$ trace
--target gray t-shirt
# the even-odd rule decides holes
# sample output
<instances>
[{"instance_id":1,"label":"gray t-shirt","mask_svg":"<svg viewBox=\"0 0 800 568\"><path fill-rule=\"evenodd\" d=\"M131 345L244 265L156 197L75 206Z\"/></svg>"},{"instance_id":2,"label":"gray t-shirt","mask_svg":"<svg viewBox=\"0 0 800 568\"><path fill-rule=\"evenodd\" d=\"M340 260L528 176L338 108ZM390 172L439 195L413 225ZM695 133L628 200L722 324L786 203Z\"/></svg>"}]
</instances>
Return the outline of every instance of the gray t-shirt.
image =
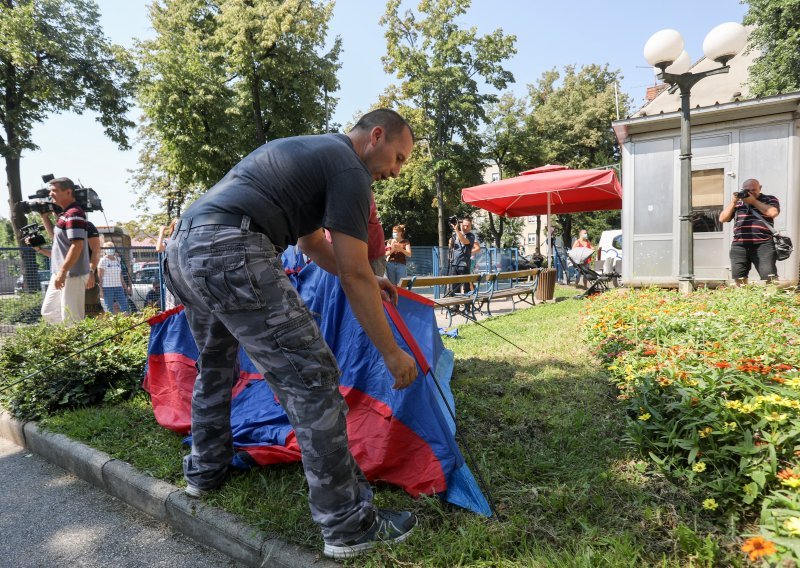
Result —
<instances>
[{"instance_id":1,"label":"gray t-shirt","mask_svg":"<svg viewBox=\"0 0 800 568\"><path fill-rule=\"evenodd\" d=\"M369 213L372 178L366 166L355 152L348 137L340 133L278 139L261 146L246 157L230 171L213 187L190 206L184 214L184 218L216 212L248 215L259 229L265 233L275 245L283 248L322 227L343 233L366 242Z\"/></svg>"},{"instance_id":2,"label":"gray t-shirt","mask_svg":"<svg viewBox=\"0 0 800 568\"><path fill-rule=\"evenodd\" d=\"M53 274L59 271L63 264L70 247L74 240L82 249L82 254L68 272L70 277L88 274L90 261L87 240L87 221L85 212L75 202L70 205L60 214L54 227L54 236L51 254L51 270Z\"/></svg>"}]
</instances>

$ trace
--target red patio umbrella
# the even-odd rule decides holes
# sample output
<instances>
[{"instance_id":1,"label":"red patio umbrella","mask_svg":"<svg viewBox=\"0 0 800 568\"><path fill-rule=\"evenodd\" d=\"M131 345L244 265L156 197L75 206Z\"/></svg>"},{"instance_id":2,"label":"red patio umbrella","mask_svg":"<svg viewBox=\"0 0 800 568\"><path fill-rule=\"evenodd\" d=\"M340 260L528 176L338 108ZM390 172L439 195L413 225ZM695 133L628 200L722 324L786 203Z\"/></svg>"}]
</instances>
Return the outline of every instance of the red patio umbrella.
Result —
<instances>
[{"instance_id":1,"label":"red patio umbrella","mask_svg":"<svg viewBox=\"0 0 800 568\"><path fill-rule=\"evenodd\" d=\"M546 214L549 220L552 213L560 214L602 210L616 210L622 208L622 189L614 170L575 170L559 165L548 165L522 172L519 176L468 188L462 189L462 201L497 214L512 217ZM547 238L547 253L550 258L550 239Z\"/></svg>"},{"instance_id":2,"label":"red patio umbrella","mask_svg":"<svg viewBox=\"0 0 800 568\"><path fill-rule=\"evenodd\" d=\"M523 172L516 177L468 188L462 189L462 201L497 214L512 217L555 213L559 214L601 210L616 210L622 208L622 189L614 170L575 170L559 165L548 165Z\"/></svg>"}]
</instances>

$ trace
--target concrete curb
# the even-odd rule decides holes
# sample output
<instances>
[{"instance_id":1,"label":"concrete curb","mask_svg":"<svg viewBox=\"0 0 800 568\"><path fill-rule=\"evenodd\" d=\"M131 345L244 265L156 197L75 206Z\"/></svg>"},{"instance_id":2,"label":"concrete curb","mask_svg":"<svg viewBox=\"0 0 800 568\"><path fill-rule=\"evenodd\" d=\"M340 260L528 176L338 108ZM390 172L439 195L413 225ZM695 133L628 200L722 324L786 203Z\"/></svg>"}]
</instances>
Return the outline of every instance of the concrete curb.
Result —
<instances>
[{"instance_id":1,"label":"concrete curb","mask_svg":"<svg viewBox=\"0 0 800 568\"><path fill-rule=\"evenodd\" d=\"M253 567L277 566L284 568L315 566L325 568L338 567L337 563L323 558L317 553L289 543L245 524L233 515L186 496L179 488L141 473L129 464L62 435L42 431L35 422L19 422L4 411L0 411L0 436L19 446L23 447L145 513L204 545L214 548L243 564Z\"/></svg>"}]
</instances>

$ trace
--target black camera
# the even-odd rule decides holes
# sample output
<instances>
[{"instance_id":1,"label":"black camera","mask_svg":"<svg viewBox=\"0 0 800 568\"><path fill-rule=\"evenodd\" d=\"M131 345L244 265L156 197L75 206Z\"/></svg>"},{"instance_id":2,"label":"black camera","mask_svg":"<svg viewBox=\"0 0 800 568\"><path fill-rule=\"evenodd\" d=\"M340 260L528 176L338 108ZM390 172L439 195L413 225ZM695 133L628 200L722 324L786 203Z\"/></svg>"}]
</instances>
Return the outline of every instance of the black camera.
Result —
<instances>
[{"instance_id":1,"label":"black camera","mask_svg":"<svg viewBox=\"0 0 800 568\"><path fill-rule=\"evenodd\" d=\"M452 227L452 225L456 225L459 219L457 216L453 215L449 217L448 218L448 222Z\"/></svg>"},{"instance_id":2,"label":"black camera","mask_svg":"<svg viewBox=\"0 0 800 568\"><path fill-rule=\"evenodd\" d=\"M24 215L33 212L38 213L61 212L61 208L52 201L50 197L50 190L47 188L38 189L34 194L28 196L29 201L23 201L19 203L20 210ZM74 197L79 206L86 212L103 211L101 201L96 191L91 188L85 188L77 184L73 188ZM55 178L52 173L41 176L44 183L48 183Z\"/></svg>"},{"instance_id":3,"label":"black camera","mask_svg":"<svg viewBox=\"0 0 800 568\"><path fill-rule=\"evenodd\" d=\"M734 195L737 199L744 199L750 196L750 194L751 194L749 190L743 190L741 191L735 192Z\"/></svg>"},{"instance_id":4,"label":"black camera","mask_svg":"<svg viewBox=\"0 0 800 568\"><path fill-rule=\"evenodd\" d=\"M48 189L40 189L33 194L28 196L29 201L23 201L19 203L20 210L24 215L32 212L41 213L46 213L55 211L55 205L50 198Z\"/></svg>"},{"instance_id":5,"label":"black camera","mask_svg":"<svg viewBox=\"0 0 800 568\"><path fill-rule=\"evenodd\" d=\"M38 247L45 244L46 240L42 233L43 227L37 224L32 224L24 226L19 230L22 237L22 241L31 247Z\"/></svg>"}]
</instances>

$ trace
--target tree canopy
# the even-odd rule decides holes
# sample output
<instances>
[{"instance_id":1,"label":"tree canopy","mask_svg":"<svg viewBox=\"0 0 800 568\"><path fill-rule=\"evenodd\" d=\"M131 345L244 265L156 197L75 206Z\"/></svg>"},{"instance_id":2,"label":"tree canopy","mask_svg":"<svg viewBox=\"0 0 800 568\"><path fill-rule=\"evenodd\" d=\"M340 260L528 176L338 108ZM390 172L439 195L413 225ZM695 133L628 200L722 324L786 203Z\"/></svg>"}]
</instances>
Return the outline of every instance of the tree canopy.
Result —
<instances>
[{"instance_id":1,"label":"tree canopy","mask_svg":"<svg viewBox=\"0 0 800 568\"><path fill-rule=\"evenodd\" d=\"M170 215L177 215L189 198L213 185L241 158L272 138L324 132L336 100L328 94L339 89L336 74L341 43L338 37L329 51L322 53L333 4L303 0L160 0L150 7L150 18L157 37L137 45L142 74L137 96L146 116L139 133L143 146L135 179L143 203L149 197L159 197Z\"/></svg>"},{"instance_id":2,"label":"tree canopy","mask_svg":"<svg viewBox=\"0 0 800 568\"><path fill-rule=\"evenodd\" d=\"M423 0L418 7L419 14L409 10L400 15L400 0L389 0L381 24L386 28L387 52L383 59L385 70L396 75L402 82L386 91L397 106L411 110L407 114L415 130L418 143L426 148L424 159L431 174L433 201L438 210L438 242L444 248L450 228L446 224L446 205L452 212L460 203L458 189L479 182L482 168L481 143L477 133L485 115L485 105L495 100L497 95L484 91L483 83L496 89L503 89L513 81L513 75L502 67L502 62L515 53L515 37L506 35L501 30L479 37L475 28L462 29L456 20L466 12L471 4L469 0Z\"/></svg>"},{"instance_id":3,"label":"tree canopy","mask_svg":"<svg viewBox=\"0 0 800 568\"><path fill-rule=\"evenodd\" d=\"M618 164L620 160L619 146L610 124L617 116L618 103L620 116L626 116L629 104L628 96L615 92L615 85L620 79L620 71L610 71L607 65L592 64L577 69L573 66L564 67L563 75L554 69L545 72L535 84L529 85L529 95L532 108L528 124L532 136L538 143L541 163L559 164L574 168L595 168ZM615 228L619 226L619 211L600 211L575 215L582 227L592 227L595 233L599 227ZM559 215L557 218L566 243L571 240L573 215Z\"/></svg>"},{"instance_id":4,"label":"tree canopy","mask_svg":"<svg viewBox=\"0 0 800 568\"><path fill-rule=\"evenodd\" d=\"M107 39L100 25L97 5L91 0L5 0L0 6L0 120L4 132L0 136L0 154L5 161L12 221L16 235L26 221L15 205L21 201L20 161L23 151L37 149L32 136L33 127L52 113L94 111L106 134L122 148L128 148L127 129L134 124L125 116L130 107L134 66L127 52Z\"/></svg>"},{"instance_id":5,"label":"tree canopy","mask_svg":"<svg viewBox=\"0 0 800 568\"><path fill-rule=\"evenodd\" d=\"M759 97L800 90L800 0L747 0L749 8L744 20L745 25L756 25L749 37L749 49L759 49L762 53L756 59L750 69L749 83L753 95Z\"/></svg>"}]
</instances>

